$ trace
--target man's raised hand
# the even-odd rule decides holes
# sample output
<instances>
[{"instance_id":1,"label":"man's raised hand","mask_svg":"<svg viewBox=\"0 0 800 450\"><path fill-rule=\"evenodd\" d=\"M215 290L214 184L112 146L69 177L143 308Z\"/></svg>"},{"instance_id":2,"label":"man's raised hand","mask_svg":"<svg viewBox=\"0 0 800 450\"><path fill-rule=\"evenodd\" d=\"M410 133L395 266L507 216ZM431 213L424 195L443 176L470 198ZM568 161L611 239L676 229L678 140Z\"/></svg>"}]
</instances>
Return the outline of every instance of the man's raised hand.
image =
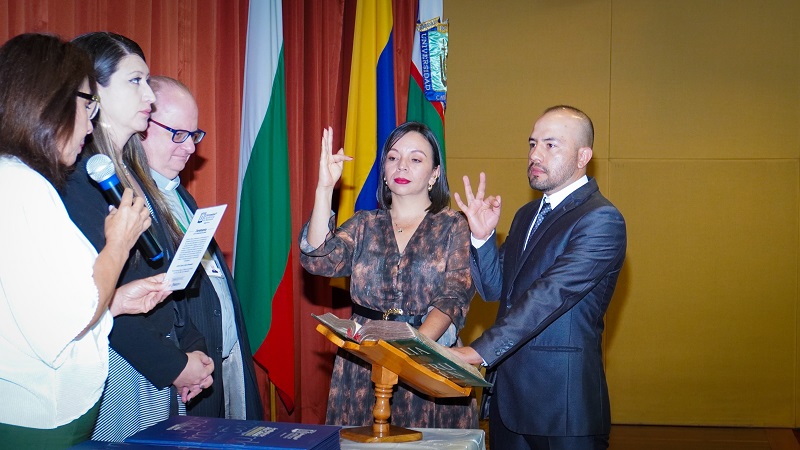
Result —
<instances>
[{"instance_id":1,"label":"man's raised hand","mask_svg":"<svg viewBox=\"0 0 800 450\"><path fill-rule=\"evenodd\" d=\"M468 220L472 236L478 239L484 240L489 238L499 222L499 218L501 209L501 200L500 196L491 196L484 198L485 194L485 173L481 172L479 176L479 184L476 194L473 193L469 177L465 175L463 178L467 203L465 205L458 193L454 193L454 198L456 203L465 214Z\"/></svg>"}]
</instances>

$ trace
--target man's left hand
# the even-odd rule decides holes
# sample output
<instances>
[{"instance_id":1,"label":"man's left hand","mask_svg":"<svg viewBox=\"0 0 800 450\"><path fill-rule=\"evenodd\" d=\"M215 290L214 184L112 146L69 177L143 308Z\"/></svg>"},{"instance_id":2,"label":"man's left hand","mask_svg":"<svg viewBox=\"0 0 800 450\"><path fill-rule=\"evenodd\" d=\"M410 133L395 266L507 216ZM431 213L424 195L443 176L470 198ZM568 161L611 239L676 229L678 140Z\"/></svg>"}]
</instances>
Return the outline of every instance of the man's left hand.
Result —
<instances>
[{"instance_id":1,"label":"man's left hand","mask_svg":"<svg viewBox=\"0 0 800 450\"><path fill-rule=\"evenodd\" d=\"M472 347L466 346L468 347L457 347L449 348L454 354L466 362L473 365L481 365L485 363L483 359Z\"/></svg>"}]
</instances>

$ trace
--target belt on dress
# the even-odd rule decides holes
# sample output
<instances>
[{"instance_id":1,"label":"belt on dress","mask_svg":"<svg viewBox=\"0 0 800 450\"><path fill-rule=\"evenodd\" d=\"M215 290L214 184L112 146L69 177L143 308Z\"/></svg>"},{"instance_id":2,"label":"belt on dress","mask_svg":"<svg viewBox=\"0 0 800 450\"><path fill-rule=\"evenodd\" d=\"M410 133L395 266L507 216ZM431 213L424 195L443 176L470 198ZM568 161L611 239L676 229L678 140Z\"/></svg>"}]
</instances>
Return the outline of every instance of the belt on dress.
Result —
<instances>
[{"instance_id":1,"label":"belt on dress","mask_svg":"<svg viewBox=\"0 0 800 450\"><path fill-rule=\"evenodd\" d=\"M393 308L384 312L353 303L352 308L352 313L372 320L386 320L407 322L413 326L417 327L421 325L424 314L418 315L403 315L402 310Z\"/></svg>"}]
</instances>

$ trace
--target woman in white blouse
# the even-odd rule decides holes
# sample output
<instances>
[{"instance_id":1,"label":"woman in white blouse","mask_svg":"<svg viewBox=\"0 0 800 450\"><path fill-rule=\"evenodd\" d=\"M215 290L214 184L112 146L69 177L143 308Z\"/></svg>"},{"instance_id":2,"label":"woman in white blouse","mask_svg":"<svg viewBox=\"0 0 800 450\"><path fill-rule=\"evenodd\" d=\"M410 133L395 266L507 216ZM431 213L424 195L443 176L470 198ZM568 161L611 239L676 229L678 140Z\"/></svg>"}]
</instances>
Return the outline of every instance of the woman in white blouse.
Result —
<instances>
[{"instance_id":1,"label":"woman in white blouse","mask_svg":"<svg viewBox=\"0 0 800 450\"><path fill-rule=\"evenodd\" d=\"M89 438L95 422L108 367L108 335L112 326L112 316L148 312L171 292L163 290L161 276L134 281L115 290L120 271L139 235L150 225L149 212L140 198L135 199L130 191L125 192L120 207L111 211L105 223L106 245L99 254L69 218L56 189L61 187L93 127L91 120L97 113L98 105L92 65L84 51L51 35L26 34L10 39L0 50L0 253L0 444L9 448L65 448Z\"/></svg>"}]
</instances>

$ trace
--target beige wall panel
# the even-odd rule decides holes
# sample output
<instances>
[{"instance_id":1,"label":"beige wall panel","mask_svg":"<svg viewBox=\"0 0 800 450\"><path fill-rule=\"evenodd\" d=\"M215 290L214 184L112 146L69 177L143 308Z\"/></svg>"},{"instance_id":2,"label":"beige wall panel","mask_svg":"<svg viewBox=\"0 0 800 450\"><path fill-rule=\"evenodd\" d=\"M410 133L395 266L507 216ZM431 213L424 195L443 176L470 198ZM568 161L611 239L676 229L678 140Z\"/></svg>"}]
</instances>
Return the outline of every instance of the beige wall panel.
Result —
<instances>
[{"instance_id":1,"label":"beige wall panel","mask_svg":"<svg viewBox=\"0 0 800 450\"><path fill-rule=\"evenodd\" d=\"M587 175L596 179L600 192L610 200L614 202L613 192L611 192L610 176L609 171L609 160L600 158L594 155L587 168Z\"/></svg>"},{"instance_id":2,"label":"beige wall panel","mask_svg":"<svg viewBox=\"0 0 800 450\"><path fill-rule=\"evenodd\" d=\"M641 0L618 0L613 2L610 105L612 154L613 158L797 158L800 151L800 35L800 2L793 0L752 1L748 0L708 1L687 0L669 1Z\"/></svg>"},{"instance_id":3,"label":"beige wall panel","mask_svg":"<svg viewBox=\"0 0 800 450\"><path fill-rule=\"evenodd\" d=\"M464 187L462 179L464 175L468 176L472 185L473 192L477 191L479 174L482 170L486 175L486 195L500 195L502 202L501 216L498 226L498 231L501 241L504 240L516 210L524 204L542 195L532 190L528 184L527 177L527 151L523 148L521 158L492 160L448 157L447 167L449 184L452 193L458 193L464 199ZM453 200L452 205L454 209L459 209Z\"/></svg>"},{"instance_id":4,"label":"beige wall panel","mask_svg":"<svg viewBox=\"0 0 800 450\"><path fill-rule=\"evenodd\" d=\"M627 262L608 319L606 359L614 423L701 424L790 427L794 425L798 252L798 164L796 160L711 162L710 161L611 161L614 201L626 218L629 242Z\"/></svg>"},{"instance_id":5,"label":"beige wall panel","mask_svg":"<svg viewBox=\"0 0 800 450\"><path fill-rule=\"evenodd\" d=\"M545 108L557 104L571 104L584 110L593 118L598 135L596 149L598 156L607 155L610 24L611 6L607 0L593 0L573 2L518 0L495 2L472 0L446 1L445 14L450 21L448 76L447 148L457 148L459 156L477 158L519 158L518 148L527 148L527 140L535 120Z\"/></svg>"},{"instance_id":6,"label":"beige wall panel","mask_svg":"<svg viewBox=\"0 0 800 450\"><path fill-rule=\"evenodd\" d=\"M782 426L800 426L800 302L797 289L800 204L800 2L794 0L739 0L713 1L591 0L575 2L526 0L492 2L462 0L445 2L445 14L451 21L447 126L449 178L453 191L464 193L460 175L468 174L476 185L479 171L488 172L489 193L503 195L504 210L498 230L503 240L516 210L535 197L525 178L527 139L534 121L544 107L567 102L583 109L594 119L597 138L590 174L597 177L602 192L621 209L628 222L629 252L607 320L605 345L614 423ZM476 296L463 336L468 343L493 322L497 304L486 304Z\"/></svg>"}]
</instances>

